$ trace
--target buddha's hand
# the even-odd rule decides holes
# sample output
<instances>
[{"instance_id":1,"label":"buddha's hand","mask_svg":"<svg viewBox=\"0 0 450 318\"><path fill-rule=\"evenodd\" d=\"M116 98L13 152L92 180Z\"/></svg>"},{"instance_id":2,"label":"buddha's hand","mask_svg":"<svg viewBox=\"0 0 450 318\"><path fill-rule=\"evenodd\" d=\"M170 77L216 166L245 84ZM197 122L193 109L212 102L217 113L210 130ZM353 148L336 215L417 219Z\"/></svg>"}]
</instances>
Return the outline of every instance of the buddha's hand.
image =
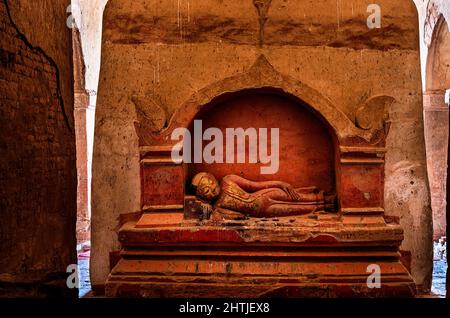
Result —
<instances>
[{"instance_id":1,"label":"buddha's hand","mask_svg":"<svg viewBox=\"0 0 450 318\"><path fill-rule=\"evenodd\" d=\"M282 183L281 189L294 201L300 202L301 201L301 197L300 196L296 191L293 186L287 183Z\"/></svg>"}]
</instances>

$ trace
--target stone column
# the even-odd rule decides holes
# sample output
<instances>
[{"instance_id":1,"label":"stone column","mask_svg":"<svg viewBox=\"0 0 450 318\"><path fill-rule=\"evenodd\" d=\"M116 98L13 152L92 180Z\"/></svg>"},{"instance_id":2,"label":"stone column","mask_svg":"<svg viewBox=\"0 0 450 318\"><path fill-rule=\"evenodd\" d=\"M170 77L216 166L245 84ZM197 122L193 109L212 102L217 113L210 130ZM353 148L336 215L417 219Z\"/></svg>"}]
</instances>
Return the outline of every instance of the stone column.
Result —
<instances>
[{"instance_id":1,"label":"stone column","mask_svg":"<svg viewBox=\"0 0 450 318\"><path fill-rule=\"evenodd\" d=\"M90 221L89 204L88 151L87 128L87 112L90 101L90 97L85 88L85 67L83 54L82 53L80 31L75 27L73 30L74 74L74 110L77 160L77 178L78 182L77 191L77 244L90 240Z\"/></svg>"},{"instance_id":2,"label":"stone column","mask_svg":"<svg viewBox=\"0 0 450 318\"><path fill-rule=\"evenodd\" d=\"M89 104L89 95L85 92L75 92L75 108L74 112L75 122L76 146L77 152L77 178L78 182L77 193L77 243L79 244L89 240L90 238L90 217L88 211L88 173L87 150L86 109Z\"/></svg>"},{"instance_id":3,"label":"stone column","mask_svg":"<svg viewBox=\"0 0 450 318\"><path fill-rule=\"evenodd\" d=\"M433 236L435 240L446 235L446 186L449 128L449 109L445 102L445 91L427 91L424 95L424 123L427 159L428 172L431 194L431 201L433 213L433 224L434 234Z\"/></svg>"}]
</instances>

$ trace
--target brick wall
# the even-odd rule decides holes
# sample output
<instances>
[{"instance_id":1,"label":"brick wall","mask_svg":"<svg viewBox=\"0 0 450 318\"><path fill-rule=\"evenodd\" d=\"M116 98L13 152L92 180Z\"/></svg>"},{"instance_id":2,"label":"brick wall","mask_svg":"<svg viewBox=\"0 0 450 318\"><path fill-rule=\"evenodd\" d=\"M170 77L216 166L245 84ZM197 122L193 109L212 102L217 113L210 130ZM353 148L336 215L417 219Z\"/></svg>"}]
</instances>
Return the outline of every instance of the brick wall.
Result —
<instances>
[{"instance_id":1,"label":"brick wall","mask_svg":"<svg viewBox=\"0 0 450 318\"><path fill-rule=\"evenodd\" d=\"M72 263L76 263L75 245L76 189L75 137L68 118L64 111L63 100L59 87L60 80L58 66L43 50L33 47L15 25L13 17L9 13L6 3L2 0L0 6L0 188L0 296L25 295L30 296L74 294L65 287L66 267ZM24 15L32 15L33 12L20 11Z\"/></svg>"}]
</instances>

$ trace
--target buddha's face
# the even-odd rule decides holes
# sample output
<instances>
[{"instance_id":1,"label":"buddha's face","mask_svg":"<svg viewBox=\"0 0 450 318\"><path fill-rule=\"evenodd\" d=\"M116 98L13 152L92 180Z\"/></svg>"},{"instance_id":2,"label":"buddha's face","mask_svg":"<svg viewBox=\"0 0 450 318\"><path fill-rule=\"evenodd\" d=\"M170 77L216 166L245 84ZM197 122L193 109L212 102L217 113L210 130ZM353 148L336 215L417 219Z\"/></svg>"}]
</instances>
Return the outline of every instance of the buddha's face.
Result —
<instances>
[{"instance_id":1,"label":"buddha's face","mask_svg":"<svg viewBox=\"0 0 450 318\"><path fill-rule=\"evenodd\" d=\"M208 173L198 173L193 179L192 184L196 190L196 194L199 198L208 202L214 201L218 197L220 193L220 186L216 178L212 175Z\"/></svg>"}]
</instances>

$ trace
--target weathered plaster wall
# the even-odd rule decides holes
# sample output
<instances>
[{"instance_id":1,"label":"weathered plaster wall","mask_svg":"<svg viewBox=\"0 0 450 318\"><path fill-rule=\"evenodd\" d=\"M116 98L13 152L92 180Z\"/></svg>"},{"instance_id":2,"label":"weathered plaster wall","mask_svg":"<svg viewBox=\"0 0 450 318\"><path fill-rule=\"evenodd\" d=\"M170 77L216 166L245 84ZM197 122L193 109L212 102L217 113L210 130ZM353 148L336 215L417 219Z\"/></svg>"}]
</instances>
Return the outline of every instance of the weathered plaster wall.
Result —
<instances>
[{"instance_id":1,"label":"weathered plaster wall","mask_svg":"<svg viewBox=\"0 0 450 318\"><path fill-rule=\"evenodd\" d=\"M47 296L76 295L76 291L66 288L66 269L68 265L76 263L75 244L76 194L75 137L74 135L71 33L66 26L66 8L70 1L43 0L35 1L11 1L1 0L0 5L0 159L0 279L0 296Z\"/></svg>"},{"instance_id":2,"label":"weathered plaster wall","mask_svg":"<svg viewBox=\"0 0 450 318\"><path fill-rule=\"evenodd\" d=\"M168 120L177 108L196 92L212 83L248 70L260 54L264 54L277 71L298 80L320 92L353 121L358 107L371 96L390 95L397 101L389 108L391 120L386 169L386 214L397 217L405 229L405 241L401 249L412 252L412 271L418 285L427 285L431 271L431 215L425 158L417 17L417 12L412 1L378 1L383 9L383 29L369 30L366 25L367 8L371 1L293 1L273 0L266 29L264 49L258 47L258 16L252 1L158 1L154 0L128 1L111 0L105 12L101 71L96 122L93 187L92 262L91 268L93 284L100 285L104 283L109 272L109 252L119 249L117 230L119 214L139 211L140 190L137 139L133 124L136 116L131 96L143 96L153 104L157 114L164 114Z\"/></svg>"}]
</instances>

